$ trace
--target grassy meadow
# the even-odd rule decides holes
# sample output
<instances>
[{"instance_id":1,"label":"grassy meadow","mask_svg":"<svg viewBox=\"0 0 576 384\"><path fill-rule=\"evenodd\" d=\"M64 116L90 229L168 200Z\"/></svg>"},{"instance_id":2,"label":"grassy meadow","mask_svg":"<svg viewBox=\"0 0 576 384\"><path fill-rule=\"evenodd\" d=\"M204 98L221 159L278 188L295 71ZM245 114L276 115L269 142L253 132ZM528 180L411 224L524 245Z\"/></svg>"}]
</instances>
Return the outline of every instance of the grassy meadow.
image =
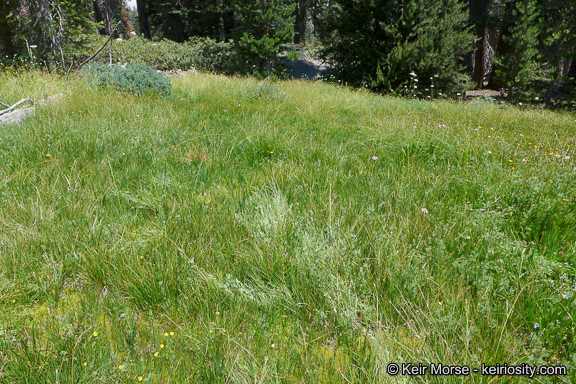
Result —
<instances>
[{"instance_id":1,"label":"grassy meadow","mask_svg":"<svg viewBox=\"0 0 576 384\"><path fill-rule=\"evenodd\" d=\"M62 93L60 100L37 108L34 115L20 125L0 125L0 383L461 383L526 382L522 376L391 376L386 372L390 362L479 366L483 364L565 365L568 376L535 377L532 382L572 382L576 376L576 115L487 102L420 101L377 96L367 92L319 82L286 81L274 83L212 75L173 77L173 95L166 98L150 94L139 97L90 86L78 77L65 81L41 72L0 72L0 99L11 104L29 95L35 99Z\"/></svg>"}]
</instances>

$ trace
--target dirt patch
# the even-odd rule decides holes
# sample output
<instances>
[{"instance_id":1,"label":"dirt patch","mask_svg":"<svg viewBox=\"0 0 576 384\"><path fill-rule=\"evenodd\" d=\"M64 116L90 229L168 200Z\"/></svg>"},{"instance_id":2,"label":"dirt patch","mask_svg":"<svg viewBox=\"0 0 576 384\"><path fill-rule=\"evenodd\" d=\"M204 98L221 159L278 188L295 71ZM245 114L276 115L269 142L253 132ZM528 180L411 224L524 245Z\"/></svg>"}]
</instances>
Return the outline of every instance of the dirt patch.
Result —
<instances>
[{"instance_id":1,"label":"dirt patch","mask_svg":"<svg viewBox=\"0 0 576 384\"><path fill-rule=\"evenodd\" d=\"M470 91L466 91L465 95L467 98L484 97L500 97L502 96L500 92L499 91L491 90L474 90Z\"/></svg>"}]
</instances>

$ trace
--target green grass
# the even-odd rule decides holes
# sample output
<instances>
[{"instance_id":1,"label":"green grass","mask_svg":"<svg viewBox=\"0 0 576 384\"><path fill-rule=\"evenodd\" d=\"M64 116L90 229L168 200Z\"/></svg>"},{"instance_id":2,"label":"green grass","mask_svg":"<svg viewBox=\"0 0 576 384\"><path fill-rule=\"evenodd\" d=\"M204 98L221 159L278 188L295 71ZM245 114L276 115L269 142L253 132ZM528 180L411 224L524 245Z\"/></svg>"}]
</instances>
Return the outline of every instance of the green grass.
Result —
<instances>
[{"instance_id":1,"label":"green grass","mask_svg":"<svg viewBox=\"0 0 576 384\"><path fill-rule=\"evenodd\" d=\"M537 377L534 382L570 382L576 374L576 261L575 116L479 102L419 101L375 96L367 92L327 84L295 81L274 83L206 75L173 78L173 95L164 99L150 94L140 97L94 88L75 78L69 81L35 72L0 74L1 100L11 103L23 98L64 93L59 101L37 109L35 115L20 125L0 126L0 383L198 383L349 383L412 382L411 378L386 374L389 362L438 363L479 367L481 363L567 365L568 377ZM468 378L421 376L416 382L524 382L523 377L493 377L474 374Z\"/></svg>"}]
</instances>

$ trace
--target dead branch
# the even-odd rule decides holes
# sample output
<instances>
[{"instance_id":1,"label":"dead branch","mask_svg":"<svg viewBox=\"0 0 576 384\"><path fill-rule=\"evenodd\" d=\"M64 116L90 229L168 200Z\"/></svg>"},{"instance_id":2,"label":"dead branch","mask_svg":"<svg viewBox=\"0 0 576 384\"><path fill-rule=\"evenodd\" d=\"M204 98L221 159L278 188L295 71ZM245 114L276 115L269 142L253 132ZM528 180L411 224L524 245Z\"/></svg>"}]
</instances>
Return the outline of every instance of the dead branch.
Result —
<instances>
[{"instance_id":1,"label":"dead branch","mask_svg":"<svg viewBox=\"0 0 576 384\"><path fill-rule=\"evenodd\" d=\"M66 78L65 82L67 82L69 77L69 74L75 62L75 60L73 59L68 70L66 74Z\"/></svg>"},{"instance_id":2,"label":"dead branch","mask_svg":"<svg viewBox=\"0 0 576 384\"><path fill-rule=\"evenodd\" d=\"M118 27L121 23L121 20L116 26L112 32L111 32L109 37L105 43L91 56L79 65L78 70L85 64L90 61L100 53L105 47L112 38L114 33L115 32L116 32Z\"/></svg>"},{"instance_id":3,"label":"dead branch","mask_svg":"<svg viewBox=\"0 0 576 384\"><path fill-rule=\"evenodd\" d=\"M11 106L2 102L0 102L0 105L6 108L8 108Z\"/></svg>"},{"instance_id":4,"label":"dead branch","mask_svg":"<svg viewBox=\"0 0 576 384\"><path fill-rule=\"evenodd\" d=\"M34 105L34 101L32 99L28 98L24 98L8 108L4 110L0 111L0 116L7 113L12 111L18 107L20 105L24 103L29 102L32 104L30 105Z\"/></svg>"}]
</instances>

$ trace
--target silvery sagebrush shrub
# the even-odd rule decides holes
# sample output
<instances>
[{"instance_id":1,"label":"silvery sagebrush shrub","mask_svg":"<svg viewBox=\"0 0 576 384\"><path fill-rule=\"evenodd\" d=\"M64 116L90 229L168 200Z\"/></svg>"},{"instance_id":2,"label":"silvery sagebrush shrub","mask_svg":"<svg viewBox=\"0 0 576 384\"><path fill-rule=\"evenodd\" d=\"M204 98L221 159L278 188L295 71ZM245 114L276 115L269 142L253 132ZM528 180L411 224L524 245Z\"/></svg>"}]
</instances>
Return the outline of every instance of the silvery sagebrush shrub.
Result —
<instances>
[{"instance_id":1,"label":"silvery sagebrush shrub","mask_svg":"<svg viewBox=\"0 0 576 384\"><path fill-rule=\"evenodd\" d=\"M154 69L146 65L138 63L134 64L128 64L124 66L112 65L108 65L100 63L92 63L83 67L81 72L92 79L95 84L100 87L112 86L118 90L129 94L142 95L147 92L152 91L164 96L170 96L172 89L170 81L163 76Z\"/></svg>"}]
</instances>

